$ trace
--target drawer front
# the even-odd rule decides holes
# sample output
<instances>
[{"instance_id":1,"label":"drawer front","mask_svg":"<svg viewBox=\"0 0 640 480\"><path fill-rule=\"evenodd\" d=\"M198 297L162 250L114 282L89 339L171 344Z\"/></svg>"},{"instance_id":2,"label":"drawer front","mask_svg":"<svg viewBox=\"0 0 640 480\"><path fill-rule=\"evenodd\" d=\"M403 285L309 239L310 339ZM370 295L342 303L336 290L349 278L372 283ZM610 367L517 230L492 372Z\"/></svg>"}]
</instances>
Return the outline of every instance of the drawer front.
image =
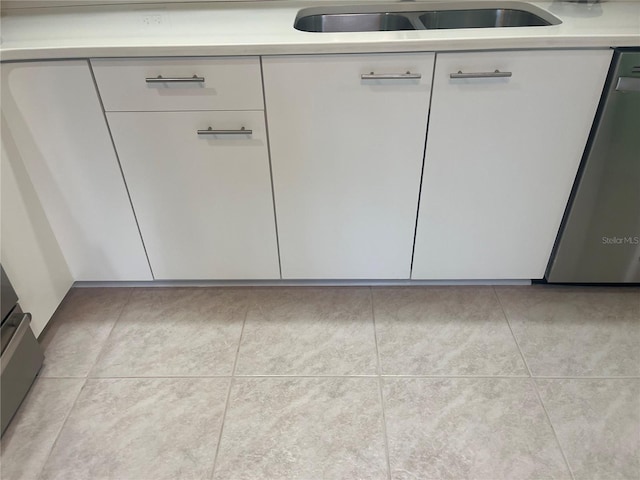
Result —
<instances>
[{"instance_id":1,"label":"drawer front","mask_svg":"<svg viewBox=\"0 0 640 480\"><path fill-rule=\"evenodd\" d=\"M97 83L106 111L173 111L216 110L260 110L264 108L262 90L260 66L258 57L223 57L225 58L189 59L133 59L91 60Z\"/></svg>"},{"instance_id":2,"label":"drawer front","mask_svg":"<svg viewBox=\"0 0 640 480\"><path fill-rule=\"evenodd\" d=\"M155 279L271 279L280 278L265 123L263 112L240 112L111 112L107 115ZM208 132L210 128L222 133Z\"/></svg>"}]
</instances>

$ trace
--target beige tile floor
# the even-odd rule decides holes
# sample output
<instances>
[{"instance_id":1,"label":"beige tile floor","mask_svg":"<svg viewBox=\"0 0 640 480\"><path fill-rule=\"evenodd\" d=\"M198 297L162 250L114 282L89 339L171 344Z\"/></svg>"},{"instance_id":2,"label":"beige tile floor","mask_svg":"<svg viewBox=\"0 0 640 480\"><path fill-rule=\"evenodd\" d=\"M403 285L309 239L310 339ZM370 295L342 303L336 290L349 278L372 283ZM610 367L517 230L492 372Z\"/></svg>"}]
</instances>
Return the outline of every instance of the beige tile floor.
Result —
<instances>
[{"instance_id":1,"label":"beige tile floor","mask_svg":"<svg viewBox=\"0 0 640 480\"><path fill-rule=\"evenodd\" d=\"M68 295L41 342L46 347L45 367L2 440L1 479L127 480L192 479L473 479L484 480L553 479L640 480L640 288L530 287L75 288Z\"/></svg>"}]
</instances>

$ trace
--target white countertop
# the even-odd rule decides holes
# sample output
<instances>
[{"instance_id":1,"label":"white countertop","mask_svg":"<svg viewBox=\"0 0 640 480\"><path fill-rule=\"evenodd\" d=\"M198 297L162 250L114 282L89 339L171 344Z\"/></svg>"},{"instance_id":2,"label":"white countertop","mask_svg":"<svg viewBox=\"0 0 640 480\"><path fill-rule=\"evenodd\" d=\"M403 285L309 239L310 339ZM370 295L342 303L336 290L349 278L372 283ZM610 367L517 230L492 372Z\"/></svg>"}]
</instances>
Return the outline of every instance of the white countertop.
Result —
<instances>
[{"instance_id":1,"label":"white countertop","mask_svg":"<svg viewBox=\"0 0 640 480\"><path fill-rule=\"evenodd\" d=\"M296 31L292 26L299 9L314 6L314 2L308 0L249 3L199 3L10 9L4 11L2 16L0 53L2 61L34 59L101 57L301 54L306 53L346 53L471 50L522 48L587 48L629 46L640 46L640 1L609 2L592 5L552 2L528 2L551 13L563 21L560 25L537 27L346 33L313 33ZM411 2L415 10L428 9L422 2ZM325 6L332 3L324 1L317 4Z\"/></svg>"}]
</instances>

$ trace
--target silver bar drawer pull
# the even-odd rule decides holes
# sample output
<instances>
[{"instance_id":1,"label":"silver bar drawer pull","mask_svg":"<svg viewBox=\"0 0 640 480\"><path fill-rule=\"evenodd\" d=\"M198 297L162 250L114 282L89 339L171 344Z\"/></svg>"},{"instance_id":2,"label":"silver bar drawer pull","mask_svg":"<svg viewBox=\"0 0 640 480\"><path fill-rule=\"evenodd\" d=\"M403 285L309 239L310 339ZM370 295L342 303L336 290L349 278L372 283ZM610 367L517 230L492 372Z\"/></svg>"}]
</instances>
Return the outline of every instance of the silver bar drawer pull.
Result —
<instances>
[{"instance_id":1,"label":"silver bar drawer pull","mask_svg":"<svg viewBox=\"0 0 640 480\"><path fill-rule=\"evenodd\" d=\"M400 73L378 74L371 72L368 74L362 74L361 77L362 80L385 80L408 79L421 79L421 73L411 73L409 70L405 73Z\"/></svg>"},{"instance_id":2,"label":"silver bar drawer pull","mask_svg":"<svg viewBox=\"0 0 640 480\"><path fill-rule=\"evenodd\" d=\"M512 72L502 72L496 69L495 71L491 72L472 72L466 73L459 71L456 73L451 73L450 76L451 79L462 79L485 78L507 78L512 76Z\"/></svg>"},{"instance_id":3,"label":"silver bar drawer pull","mask_svg":"<svg viewBox=\"0 0 640 480\"><path fill-rule=\"evenodd\" d=\"M156 77L149 77L145 78L146 83L181 83L204 83L206 78L195 75L191 77L163 77L161 74Z\"/></svg>"},{"instance_id":4,"label":"silver bar drawer pull","mask_svg":"<svg viewBox=\"0 0 640 480\"><path fill-rule=\"evenodd\" d=\"M211 127L207 128L209 129L203 130L197 130L197 135L252 135L252 130L242 127L238 130L215 130Z\"/></svg>"},{"instance_id":5,"label":"silver bar drawer pull","mask_svg":"<svg viewBox=\"0 0 640 480\"><path fill-rule=\"evenodd\" d=\"M616 86L615 90L618 91L627 93L630 92L640 92L640 77L619 77Z\"/></svg>"}]
</instances>

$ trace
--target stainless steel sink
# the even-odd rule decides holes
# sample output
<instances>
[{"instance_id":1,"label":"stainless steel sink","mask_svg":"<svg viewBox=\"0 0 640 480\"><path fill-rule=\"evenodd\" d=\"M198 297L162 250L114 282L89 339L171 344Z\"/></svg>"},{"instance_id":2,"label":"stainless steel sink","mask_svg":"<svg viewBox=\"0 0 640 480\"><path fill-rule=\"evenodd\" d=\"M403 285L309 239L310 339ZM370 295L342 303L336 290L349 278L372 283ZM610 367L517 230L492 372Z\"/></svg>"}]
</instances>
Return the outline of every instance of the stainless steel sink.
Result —
<instances>
[{"instance_id":1,"label":"stainless steel sink","mask_svg":"<svg viewBox=\"0 0 640 480\"><path fill-rule=\"evenodd\" d=\"M383 13L355 13L333 14L320 14L305 16L298 19L295 24L296 29L309 32L350 32L383 31L413 30L414 27L408 18L402 15L393 13L381 12Z\"/></svg>"},{"instance_id":2,"label":"stainless steel sink","mask_svg":"<svg viewBox=\"0 0 640 480\"><path fill-rule=\"evenodd\" d=\"M298 30L308 32L360 32L476 28L518 27L547 26L561 24L560 20L544 10L530 4L506 0L502 2L483 1L474 3L474 8L468 8L468 4L457 2L456 6L449 3L399 3L388 5L362 5L315 7L300 10L293 27Z\"/></svg>"},{"instance_id":3,"label":"stainless steel sink","mask_svg":"<svg viewBox=\"0 0 640 480\"><path fill-rule=\"evenodd\" d=\"M552 25L550 22L532 13L521 10L497 8L487 9L451 10L429 11L419 16L420 22L428 29L482 28L507 27L538 26L543 26Z\"/></svg>"}]
</instances>

